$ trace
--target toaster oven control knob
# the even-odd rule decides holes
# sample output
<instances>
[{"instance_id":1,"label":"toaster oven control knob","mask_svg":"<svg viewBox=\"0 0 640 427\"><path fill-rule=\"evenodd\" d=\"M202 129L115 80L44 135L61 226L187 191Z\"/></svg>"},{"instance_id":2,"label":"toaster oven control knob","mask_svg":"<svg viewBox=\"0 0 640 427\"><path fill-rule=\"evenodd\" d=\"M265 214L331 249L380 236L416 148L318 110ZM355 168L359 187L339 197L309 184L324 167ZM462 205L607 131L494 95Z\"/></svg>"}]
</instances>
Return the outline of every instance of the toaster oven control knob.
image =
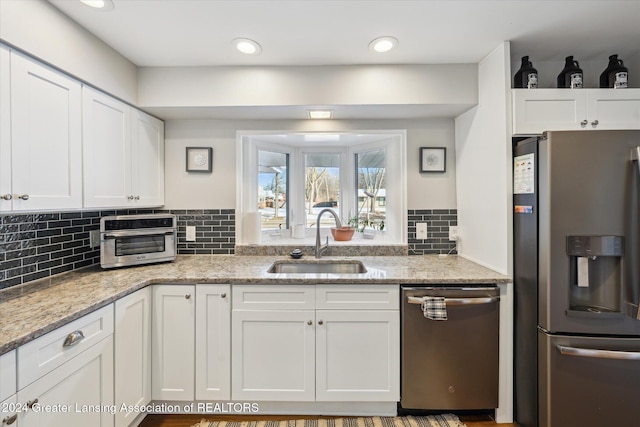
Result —
<instances>
[{"instance_id":1,"label":"toaster oven control knob","mask_svg":"<svg viewBox=\"0 0 640 427\"><path fill-rule=\"evenodd\" d=\"M13 197L12 194L5 194L0 197L4 200L12 200Z\"/></svg>"}]
</instances>

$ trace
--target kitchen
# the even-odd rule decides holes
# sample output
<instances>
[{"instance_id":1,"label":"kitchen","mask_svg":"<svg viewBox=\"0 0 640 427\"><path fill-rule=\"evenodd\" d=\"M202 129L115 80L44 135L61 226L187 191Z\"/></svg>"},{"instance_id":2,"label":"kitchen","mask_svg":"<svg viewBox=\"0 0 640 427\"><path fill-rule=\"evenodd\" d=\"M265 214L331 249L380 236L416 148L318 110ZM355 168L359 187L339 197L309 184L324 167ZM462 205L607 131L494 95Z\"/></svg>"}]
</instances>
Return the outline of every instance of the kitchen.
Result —
<instances>
[{"instance_id":1,"label":"kitchen","mask_svg":"<svg viewBox=\"0 0 640 427\"><path fill-rule=\"evenodd\" d=\"M163 68L150 66L138 68L44 2L31 2L24 6L2 1L2 40L62 69L148 112L165 119L164 208L171 211L208 209L207 215L222 216L237 223L236 230L242 229L238 208L236 192L237 131L354 132L364 129L384 130L407 129L406 170L408 195L430 194L422 200L418 197L407 198L406 211L439 210L456 211L460 240L459 252L466 258L506 275L511 275L510 237L511 208L508 188L511 180L510 139L510 83L515 65L520 60L509 53L509 43L496 42L471 64L387 66L380 69L390 81L398 80L412 84L387 90L378 80L366 80L368 68L323 67L321 71L311 66L273 69L274 95L266 99L274 108L265 107L260 86L250 86L243 92L243 67L224 67L204 74L202 69ZM424 145L447 147L446 173L441 174L420 174L415 152ZM212 174L185 173L184 153L187 146L209 146L213 148ZM334 113L351 119L317 122L291 118L288 106L302 106L296 110L306 116L306 105L335 105ZM554 87L551 82L557 73L557 63L548 64L547 73L536 63L541 72L541 87ZM619 52L631 70L637 69L638 51L623 51L621 46ZM363 106L373 104L390 109L395 104L407 105L406 111L369 111ZM431 109L448 105L451 111L424 119ZM597 87L594 76L602 70L599 63L592 66L589 87ZM35 33L23 24L26 15L43 34ZM314 76L314 92L303 83L302 76ZM269 118L277 110L287 110L269 120L253 120L257 116ZM637 87L637 75L630 73L630 87ZM245 243L240 235L237 241L229 238L225 244ZM372 99L372 85L383 92ZM452 92L449 82L453 76L458 83ZM45 31L55 23L55 36ZM206 250L210 248L193 246L184 250ZM350 83L347 95L342 80ZM65 44L65 38L78 42ZM471 144L481 139L484 144Z\"/></svg>"}]
</instances>

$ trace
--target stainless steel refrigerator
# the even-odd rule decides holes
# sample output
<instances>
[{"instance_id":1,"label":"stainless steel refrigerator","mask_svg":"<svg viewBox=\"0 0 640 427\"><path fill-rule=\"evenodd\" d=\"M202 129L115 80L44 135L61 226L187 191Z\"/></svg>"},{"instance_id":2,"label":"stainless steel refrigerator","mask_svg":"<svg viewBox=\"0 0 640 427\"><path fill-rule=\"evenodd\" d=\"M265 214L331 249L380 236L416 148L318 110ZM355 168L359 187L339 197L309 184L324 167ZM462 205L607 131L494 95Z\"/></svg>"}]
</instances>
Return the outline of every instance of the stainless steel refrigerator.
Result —
<instances>
[{"instance_id":1,"label":"stainless steel refrigerator","mask_svg":"<svg viewBox=\"0 0 640 427\"><path fill-rule=\"evenodd\" d=\"M553 131L542 136L514 142L514 317L514 384L516 421L523 427L588 427L640 425L640 172L638 161L640 154L640 131Z\"/></svg>"}]
</instances>

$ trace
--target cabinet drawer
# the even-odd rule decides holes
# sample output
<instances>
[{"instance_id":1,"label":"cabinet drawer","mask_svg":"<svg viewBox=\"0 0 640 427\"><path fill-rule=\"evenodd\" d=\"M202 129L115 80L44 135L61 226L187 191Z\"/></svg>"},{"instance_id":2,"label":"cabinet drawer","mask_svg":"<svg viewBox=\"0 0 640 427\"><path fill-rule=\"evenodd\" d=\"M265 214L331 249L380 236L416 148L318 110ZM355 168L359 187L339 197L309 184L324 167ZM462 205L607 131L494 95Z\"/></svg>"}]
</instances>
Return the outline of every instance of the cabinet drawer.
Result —
<instances>
[{"instance_id":1,"label":"cabinet drawer","mask_svg":"<svg viewBox=\"0 0 640 427\"><path fill-rule=\"evenodd\" d=\"M18 364L18 389L21 389L77 355L103 339L113 334L114 323L113 306L109 305L85 316L44 335L18 348L17 360ZM66 339L70 341L73 337L77 337L75 342L65 344ZM85 337L82 339L79 332Z\"/></svg>"},{"instance_id":2,"label":"cabinet drawer","mask_svg":"<svg viewBox=\"0 0 640 427\"><path fill-rule=\"evenodd\" d=\"M3 401L16 392L16 351L13 350L0 356L0 401Z\"/></svg>"},{"instance_id":3,"label":"cabinet drawer","mask_svg":"<svg viewBox=\"0 0 640 427\"><path fill-rule=\"evenodd\" d=\"M399 310L399 285L347 285L338 284L334 285L316 285L316 308L321 309L386 309Z\"/></svg>"},{"instance_id":4,"label":"cabinet drawer","mask_svg":"<svg viewBox=\"0 0 640 427\"><path fill-rule=\"evenodd\" d=\"M250 310L293 309L297 310L304 309L315 309L315 287L312 285L295 285L291 286L285 285L236 285L232 287L232 306L234 310Z\"/></svg>"}]
</instances>

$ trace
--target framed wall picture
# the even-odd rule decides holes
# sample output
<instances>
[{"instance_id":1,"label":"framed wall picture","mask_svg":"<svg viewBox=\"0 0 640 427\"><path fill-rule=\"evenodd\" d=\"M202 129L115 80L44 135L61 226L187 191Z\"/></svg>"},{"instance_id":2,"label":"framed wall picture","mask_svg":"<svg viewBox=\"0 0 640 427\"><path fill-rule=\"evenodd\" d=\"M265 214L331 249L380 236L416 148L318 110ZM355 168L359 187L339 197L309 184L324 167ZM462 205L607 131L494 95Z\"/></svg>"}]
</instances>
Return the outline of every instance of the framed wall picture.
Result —
<instances>
[{"instance_id":1,"label":"framed wall picture","mask_svg":"<svg viewBox=\"0 0 640 427\"><path fill-rule=\"evenodd\" d=\"M446 147L420 147L420 172L424 173L435 172L445 172L446 168Z\"/></svg>"},{"instance_id":2,"label":"framed wall picture","mask_svg":"<svg viewBox=\"0 0 640 427\"><path fill-rule=\"evenodd\" d=\"M186 172L212 172L212 147L186 147Z\"/></svg>"}]
</instances>

